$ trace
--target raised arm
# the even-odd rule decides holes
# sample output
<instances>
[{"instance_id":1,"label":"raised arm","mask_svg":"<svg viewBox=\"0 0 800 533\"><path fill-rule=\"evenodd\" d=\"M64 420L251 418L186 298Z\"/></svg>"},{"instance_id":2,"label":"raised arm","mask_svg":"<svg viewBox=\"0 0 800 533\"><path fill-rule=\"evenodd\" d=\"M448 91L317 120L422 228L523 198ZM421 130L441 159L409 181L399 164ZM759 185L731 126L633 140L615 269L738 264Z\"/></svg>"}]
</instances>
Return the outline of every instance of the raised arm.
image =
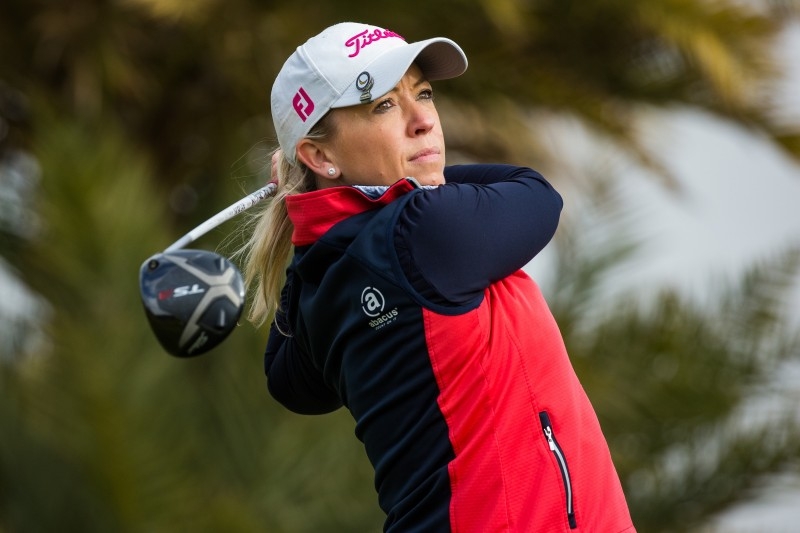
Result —
<instances>
[{"instance_id":1,"label":"raised arm","mask_svg":"<svg viewBox=\"0 0 800 533\"><path fill-rule=\"evenodd\" d=\"M405 272L414 287L433 302L448 305L461 305L473 300L490 284L511 274L526 264L543 249L553 236L557 227L563 203L561 197L539 173L528 168L505 165L466 165L446 168L447 185L415 195L404 210L398 222L395 235L398 254Z\"/></svg>"}]
</instances>

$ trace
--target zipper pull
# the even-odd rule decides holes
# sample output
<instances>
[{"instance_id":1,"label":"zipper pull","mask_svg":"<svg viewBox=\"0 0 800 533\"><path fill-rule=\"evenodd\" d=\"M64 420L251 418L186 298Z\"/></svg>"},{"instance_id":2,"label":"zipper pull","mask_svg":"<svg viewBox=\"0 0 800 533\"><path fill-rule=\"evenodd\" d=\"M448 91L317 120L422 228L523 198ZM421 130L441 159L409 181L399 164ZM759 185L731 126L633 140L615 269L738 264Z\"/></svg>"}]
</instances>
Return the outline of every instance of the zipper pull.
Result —
<instances>
[{"instance_id":1,"label":"zipper pull","mask_svg":"<svg viewBox=\"0 0 800 533\"><path fill-rule=\"evenodd\" d=\"M546 426L544 429L545 434L551 451L556 451L556 447L555 442L552 435L552 430L550 426Z\"/></svg>"}]
</instances>

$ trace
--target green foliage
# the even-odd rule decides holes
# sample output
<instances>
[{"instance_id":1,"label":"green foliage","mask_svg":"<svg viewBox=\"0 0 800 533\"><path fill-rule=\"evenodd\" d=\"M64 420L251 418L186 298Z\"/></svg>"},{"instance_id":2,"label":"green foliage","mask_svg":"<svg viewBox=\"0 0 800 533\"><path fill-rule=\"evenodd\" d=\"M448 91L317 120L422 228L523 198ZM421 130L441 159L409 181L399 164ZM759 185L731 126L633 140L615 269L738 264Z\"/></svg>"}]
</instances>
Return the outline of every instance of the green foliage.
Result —
<instances>
[{"instance_id":1,"label":"green foliage","mask_svg":"<svg viewBox=\"0 0 800 533\"><path fill-rule=\"evenodd\" d=\"M255 333L244 326L226 343L225 352L183 362L163 353L146 327L138 291L138 267L157 245L167 245L164 210L153 190L148 160L126 143L112 124L89 127L56 117L44 119L34 149L44 175L38 209L46 223L26 254L25 278L53 307L46 350L0 366L3 395L0 429L4 437L0 446L0 525L14 531L256 531L358 531L380 523L371 493L370 473L344 413L318 421L298 420L267 400Z\"/></svg>"}]
</instances>

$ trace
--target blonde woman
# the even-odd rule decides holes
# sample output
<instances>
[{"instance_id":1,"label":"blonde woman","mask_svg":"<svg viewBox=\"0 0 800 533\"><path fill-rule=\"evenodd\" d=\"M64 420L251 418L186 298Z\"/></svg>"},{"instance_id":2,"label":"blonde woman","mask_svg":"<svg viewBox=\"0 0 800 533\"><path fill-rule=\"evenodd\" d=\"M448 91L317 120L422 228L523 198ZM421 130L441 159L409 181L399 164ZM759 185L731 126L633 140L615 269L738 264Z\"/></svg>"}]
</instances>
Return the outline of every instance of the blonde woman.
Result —
<instances>
[{"instance_id":1,"label":"blonde woman","mask_svg":"<svg viewBox=\"0 0 800 533\"><path fill-rule=\"evenodd\" d=\"M296 49L280 71L272 89L272 113L280 147L275 159L279 193L263 215L250 243L247 276L256 293L251 319L272 324L264 361L271 395L291 411L319 415L345 406L356 420L356 431L374 468L379 504L386 514L385 531L534 532L543 531L634 532L619 480L596 416L572 368L556 324L536 284L521 269L551 240L558 223L563 200L544 178L532 169L495 164L445 167L445 144L430 82L462 75L468 63L459 45L442 37L409 44L398 33L366 24L344 23L331 26Z\"/></svg>"}]
</instances>

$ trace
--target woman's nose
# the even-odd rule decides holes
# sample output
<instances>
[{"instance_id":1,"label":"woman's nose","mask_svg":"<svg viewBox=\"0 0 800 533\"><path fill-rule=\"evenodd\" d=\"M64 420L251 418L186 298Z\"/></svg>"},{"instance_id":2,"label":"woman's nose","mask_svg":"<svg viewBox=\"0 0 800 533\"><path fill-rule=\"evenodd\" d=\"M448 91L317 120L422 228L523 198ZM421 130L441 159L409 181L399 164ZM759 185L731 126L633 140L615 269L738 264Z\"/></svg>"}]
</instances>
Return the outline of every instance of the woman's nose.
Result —
<instances>
[{"instance_id":1,"label":"woman's nose","mask_svg":"<svg viewBox=\"0 0 800 533\"><path fill-rule=\"evenodd\" d=\"M436 111L431 102L424 102L416 101L412 107L412 111L409 118L408 126L410 135L414 136L426 133L432 129L436 123L437 117Z\"/></svg>"}]
</instances>

